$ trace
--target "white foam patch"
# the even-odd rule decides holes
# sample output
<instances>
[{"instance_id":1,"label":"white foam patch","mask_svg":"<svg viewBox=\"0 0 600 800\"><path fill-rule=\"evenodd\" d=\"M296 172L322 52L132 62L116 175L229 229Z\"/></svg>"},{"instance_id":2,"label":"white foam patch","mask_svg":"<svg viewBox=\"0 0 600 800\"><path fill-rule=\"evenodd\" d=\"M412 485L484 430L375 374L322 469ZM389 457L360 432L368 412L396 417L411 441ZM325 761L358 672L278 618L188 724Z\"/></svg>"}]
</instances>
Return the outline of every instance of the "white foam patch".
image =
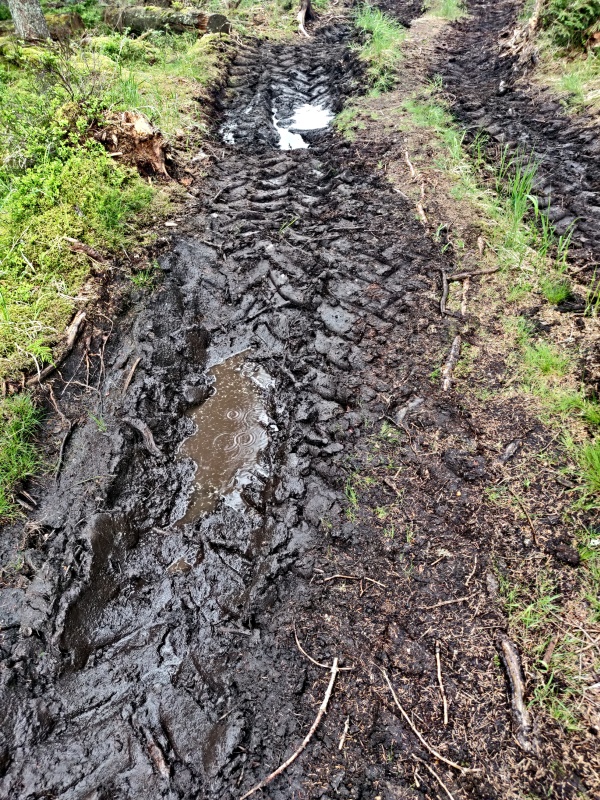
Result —
<instances>
[{"instance_id":1,"label":"white foam patch","mask_svg":"<svg viewBox=\"0 0 600 800\"><path fill-rule=\"evenodd\" d=\"M305 104L294 110L294 115L290 129L293 130L318 130L327 127L335 115L329 110L319 105Z\"/></svg>"},{"instance_id":2,"label":"white foam patch","mask_svg":"<svg viewBox=\"0 0 600 800\"><path fill-rule=\"evenodd\" d=\"M277 118L277 111L274 109L272 118L274 127L279 136L279 149L283 150L304 149L308 148L308 144L301 135L292 132L289 128L281 127L279 126Z\"/></svg>"}]
</instances>

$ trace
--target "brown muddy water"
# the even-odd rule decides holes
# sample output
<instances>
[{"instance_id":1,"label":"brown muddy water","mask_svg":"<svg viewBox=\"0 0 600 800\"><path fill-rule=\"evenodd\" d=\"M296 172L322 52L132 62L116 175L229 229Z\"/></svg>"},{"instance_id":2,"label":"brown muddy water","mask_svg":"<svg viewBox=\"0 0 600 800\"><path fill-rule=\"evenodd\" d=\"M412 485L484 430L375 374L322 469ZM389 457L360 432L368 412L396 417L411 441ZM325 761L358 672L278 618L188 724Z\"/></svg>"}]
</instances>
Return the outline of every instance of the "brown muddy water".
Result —
<instances>
[{"instance_id":1,"label":"brown muddy water","mask_svg":"<svg viewBox=\"0 0 600 800\"><path fill-rule=\"evenodd\" d=\"M214 511L221 497L225 498L225 504L234 508L244 508L240 492L256 471L263 472L257 461L268 444L267 428L269 423L264 404L264 392L272 383L270 376L258 365L247 362L245 353L239 353L216 365L210 370L209 379L213 380L213 393L204 403L191 410L189 414L197 430L182 443L178 456L192 459L196 466L193 487L187 510L179 524L193 522L206 513Z\"/></svg>"}]
</instances>

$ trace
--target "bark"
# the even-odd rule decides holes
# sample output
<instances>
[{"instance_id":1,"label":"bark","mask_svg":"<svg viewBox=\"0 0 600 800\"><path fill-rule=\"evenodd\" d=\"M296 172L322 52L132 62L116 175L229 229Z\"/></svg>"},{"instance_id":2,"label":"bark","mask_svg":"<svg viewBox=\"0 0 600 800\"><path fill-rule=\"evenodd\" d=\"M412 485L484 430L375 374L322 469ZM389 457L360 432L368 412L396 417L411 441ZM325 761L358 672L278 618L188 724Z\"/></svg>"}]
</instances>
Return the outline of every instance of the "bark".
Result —
<instances>
[{"instance_id":1,"label":"bark","mask_svg":"<svg viewBox=\"0 0 600 800\"><path fill-rule=\"evenodd\" d=\"M195 29L203 32L207 30L208 20L208 15L199 9L187 8L181 11L155 6L134 6L126 7L108 6L104 14L104 21L110 26L120 31L128 28L135 33L142 33L148 30L159 30L167 28L176 32L182 32Z\"/></svg>"},{"instance_id":2,"label":"bark","mask_svg":"<svg viewBox=\"0 0 600 800\"><path fill-rule=\"evenodd\" d=\"M28 41L42 40L50 38L50 33L40 5L39 0L8 0L9 9L14 23L16 35L21 39Z\"/></svg>"}]
</instances>

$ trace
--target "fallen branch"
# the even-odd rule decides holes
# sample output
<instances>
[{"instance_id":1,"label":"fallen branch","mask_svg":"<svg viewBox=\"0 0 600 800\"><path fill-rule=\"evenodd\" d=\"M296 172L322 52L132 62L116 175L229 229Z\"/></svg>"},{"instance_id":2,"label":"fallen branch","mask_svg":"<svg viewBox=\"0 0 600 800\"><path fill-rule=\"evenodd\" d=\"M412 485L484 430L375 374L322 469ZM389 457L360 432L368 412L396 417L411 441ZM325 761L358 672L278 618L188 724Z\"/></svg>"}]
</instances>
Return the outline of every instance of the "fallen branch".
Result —
<instances>
[{"instance_id":1,"label":"fallen branch","mask_svg":"<svg viewBox=\"0 0 600 800\"><path fill-rule=\"evenodd\" d=\"M382 670L382 673L393 697L395 703L405 720L419 740L423 745L433 756L439 760L464 774L471 772L478 772L478 769L466 768L446 758L429 745L417 729L401 705L393 687L385 670Z\"/></svg>"},{"instance_id":2,"label":"fallen branch","mask_svg":"<svg viewBox=\"0 0 600 800\"><path fill-rule=\"evenodd\" d=\"M449 356L441 372L442 380L442 390L447 391L451 388L452 378L452 374L460 356L461 340L460 334L454 338L450 351Z\"/></svg>"},{"instance_id":3,"label":"fallen branch","mask_svg":"<svg viewBox=\"0 0 600 800\"><path fill-rule=\"evenodd\" d=\"M414 179L416 176L416 172L409 158L408 152L406 149L405 154L405 161L407 164L409 168L411 176Z\"/></svg>"},{"instance_id":4,"label":"fallen branch","mask_svg":"<svg viewBox=\"0 0 600 800\"><path fill-rule=\"evenodd\" d=\"M99 263L105 263L106 259L92 247L78 240L71 237L65 236L65 240L69 242L71 246L69 249L73 252L82 252L87 255L93 260Z\"/></svg>"},{"instance_id":5,"label":"fallen branch","mask_svg":"<svg viewBox=\"0 0 600 800\"><path fill-rule=\"evenodd\" d=\"M47 366L37 374L29 378L26 382L26 386L32 386L42 382L46 378L54 372L67 357L73 348L81 328L86 318L86 311L79 311L75 316L68 329L64 348L62 354L53 364Z\"/></svg>"},{"instance_id":6,"label":"fallen branch","mask_svg":"<svg viewBox=\"0 0 600 800\"><path fill-rule=\"evenodd\" d=\"M449 290L448 277L445 271L441 269L442 285L442 293L439 306L442 317L446 312L446 303L448 295Z\"/></svg>"},{"instance_id":7,"label":"fallen branch","mask_svg":"<svg viewBox=\"0 0 600 800\"><path fill-rule=\"evenodd\" d=\"M440 645L439 641L436 641L435 648L436 661L438 682L443 705L443 721L445 726L448 725L448 704L443 683L441 669L441 664Z\"/></svg>"},{"instance_id":8,"label":"fallen branch","mask_svg":"<svg viewBox=\"0 0 600 800\"><path fill-rule=\"evenodd\" d=\"M524 701L524 685L519 655L516 647L504 634L500 639L500 654L510 683L511 704L516 732L516 740L525 752L532 753L537 752L537 742L531 738L533 734L532 720Z\"/></svg>"},{"instance_id":9,"label":"fallen branch","mask_svg":"<svg viewBox=\"0 0 600 800\"><path fill-rule=\"evenodd\" d=\"M244 800L265 787L281 774L294 762L307 746L318 727L322 718L326 712L327 708L338 672L338 659L335 658L330 668L331 672L331 677L324 698L314 722L298 749L277 769L241 797L240 800Z\"/></svg>"},{"instance_id":10,"label":"fallen branch","mask_svg":"<svg viewBox=\"0 0 600 800\"><path fill-rule=\"evenodd\" d=\"M468 279L479 276L491 274L498 272L500 269L500 267L493 268L482 270L470 272L466 272L454 274L447 276L449 281L458 281Z\"/></svg>"},{"instance_id":11,"label":"fallen branch","mask_svg":"<svg viewBox=\"0 0 600 800\"><path fill-rule=\"evenodd\" d=\"M123 395L125 395L128 389L136 369L139 364L141 360L141 357L138 357L135 361L131 369L126 378L123 389Z\"/></svg>"},{"instance_id":12,"label":"fallen branch","mask_svg":"<svg viewBox=\"0 0 600 800\"><path fill-rule=\"evenodd\" d=\"M163 454L156 444L152 432L146 423L136 418L124 417L123 421L139 432L142 436L146 450L152 455L158 458L162 458Z\"/></svg>"},{"instance_id":13,"label":"fallen branch","mask_svg":"<svg viewBox=\"0 0 600 800\"><path fill-rule=\"evenodd\" d=\"M431 610L445 606L457 603L468 600L475 596L476 592L470 595L454 599L439 602L431 606L421 607L420 606L420 610Z\"/></svg>"},{"instance_id":14,"label":"fallen branch","mask_svg":"<svg viewBox=\"0 0 600 800\"><path fill-rule=\"evenodd\" d=\"M342 735L338 747L338 751L342 751L349 731L350 721L349 715L346 719Z\"/></svg>"},{"instance_id":15,"label":"fallen branch","mask_svg":"<svg viewBox=\"0 0 600 800\"><path fill-rule=\"evenodd\" d=\"M463 283L462 295L461 300L461 307L460 312L462 317L466 316L467 308L467 297L470 286L470 280L467 276Z\"/></svg>"}]
</instances>

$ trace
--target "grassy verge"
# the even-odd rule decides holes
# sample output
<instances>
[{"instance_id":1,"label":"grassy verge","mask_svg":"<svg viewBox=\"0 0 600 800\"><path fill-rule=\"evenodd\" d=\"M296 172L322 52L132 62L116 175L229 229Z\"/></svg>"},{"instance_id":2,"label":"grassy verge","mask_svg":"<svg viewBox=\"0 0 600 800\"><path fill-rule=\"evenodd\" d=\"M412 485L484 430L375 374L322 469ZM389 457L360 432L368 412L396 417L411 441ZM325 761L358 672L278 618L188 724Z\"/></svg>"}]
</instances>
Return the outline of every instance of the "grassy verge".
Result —
<instances>
[{"instance_id":1,"label":"grassy verge","mask_svg":"<svg viewBox=\"0 0 600 800\"><path fill-rule=\"evenodd\" d=\"M509 408L520 408L533 425L544 431L547 444L540 452L530 451L505 468L505 480L487 498L498 505L500 516L521 520L525 532L530 526L522 507L526 507L533 525L544 530L541 548L550 547L557 531L574 541L580 564L570 579L552 556L538 552L537 558L504 560L498 570L512 637L518 642L525 663L532 705L544 710L566 731L579 736L590 722L590 686L599 667L597 650L589 640L598 624L600 581L600 535L593 521L600 503L600 400L583 381L582 367L599 313L598 289L578 283L568 270L569 231L559 236L534 201L536 166L527 154L498 148L491 164L489 144L481 138L469 143L450 115L440 80L429 81L414 68L399 78L399 87L382 96L354 98L337 120L338 128L367 152L370 141L383 138L379 151L387 155L375 165L415 204L424 204L433 236L442 251L451 251L459 271L498 269L497 273L484 279L475 299L468 301L477 317L455 326L468 340L455 373L458 387L490 450L503 453L497 418ZM416 20L402 48L425 61L429 41L446 34L438 18ZM359 483L354 477L347 487L348 514L355 516ZM448 308L457 313L461 302L461 284L451 284ZM575 299L584 309L573 326L573 317L562 312L565 303ZM380 435L385 439L399 435L384 423ZM554 527L544 527L545 517L554 513ZM378 509L382 519L394 518L389 509ZM417 175L413 177L405 157L409 158ZM439 369L434 369L431 380L439 381ZM446 359L446 352L439 354L439 365Z\"/></svg>"},{"instance_id":2,"label":"grassy verge","mask_svg":"<svg viewBox=\"0 0 600 800\"><path fill-rule=\"evenodd\" d=\"M31 397L25 393L9 398L4 398L0 404L0 518L6 518L14 515L15 507L11 493L11 489L17 482L34 473L40 467L40 460L36 449L32 442L32 437L39 423L39 414Z\"/></svg>"}]
</instances>

